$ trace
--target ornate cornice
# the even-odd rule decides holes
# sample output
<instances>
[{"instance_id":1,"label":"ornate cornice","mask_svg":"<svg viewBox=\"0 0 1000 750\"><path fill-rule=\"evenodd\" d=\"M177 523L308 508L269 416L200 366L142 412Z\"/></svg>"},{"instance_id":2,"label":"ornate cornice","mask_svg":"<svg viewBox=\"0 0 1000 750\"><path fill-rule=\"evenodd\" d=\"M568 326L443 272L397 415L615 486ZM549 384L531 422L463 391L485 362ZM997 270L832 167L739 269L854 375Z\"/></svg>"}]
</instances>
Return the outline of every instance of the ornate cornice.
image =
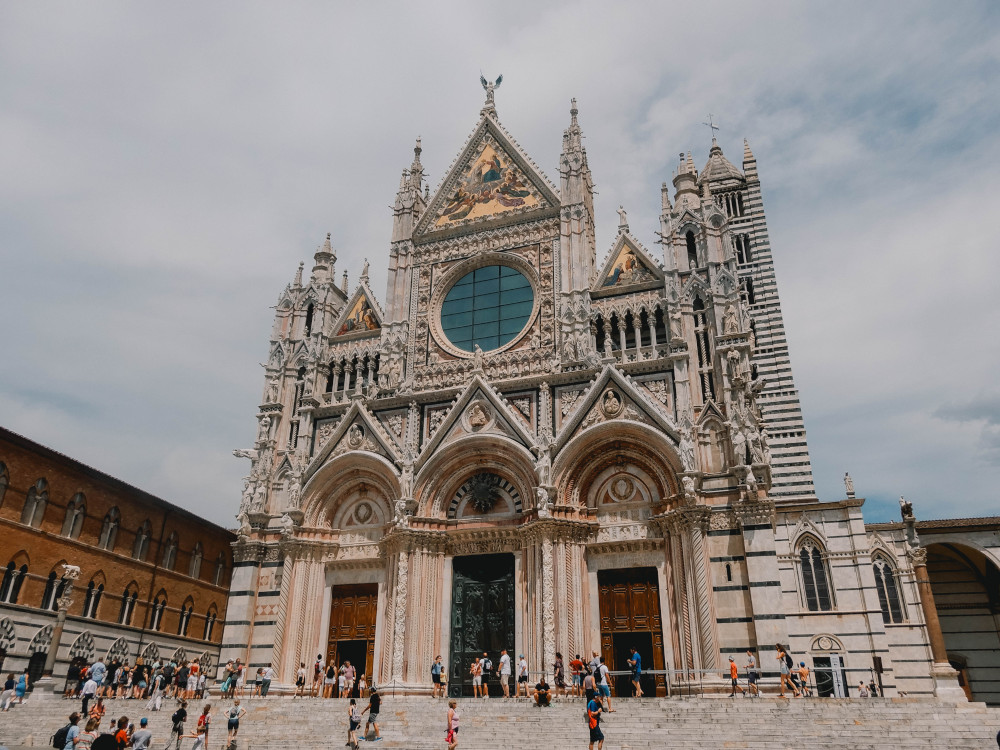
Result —
<instances>
[{"instance_id":1,"label":"ornate cornice","mask_svg":"<svg viewBox=\"0 0 1000 750\"><path fill-rule=\"evenodd\" d=\"M651 538L588 543L587 548L589 554L623 554L659 551L663 549L664 539L659 537Z\"/></svg>"},{"instance_id":2,"label":"ornate cornice","mask_svg":"<svg viewBox=\"0 0 1000 750\"><path fill-rule=\"evenodd\" d=\"M446 543L446 533L438 531L423 530L396 526L377 544L383 555L393 555L405 551L418 550L438 552L444 551Z\"/></svg>"},{"instance_id":3,"label":"ornate cornice","mask_svg":"<svg viewBox=\"0 0 1000 750\"><path fill-rule=\"evenodd\" d=\"M234 562L238 563L245 562L259 562L263 560L266 546L263 542L255 541L238 541L232 543Z\"/></svg>"},{"instance_id":4,"label":"ornate cornice","mask_svg":"<svg viewBox=\"0 0 1000 750\"><path fill-rule=\"evenodd\" d=\"M550 541L587 542L593 540L598 532L599 526L596 522L555 518L544 518L532 521L520 527L520 533L525 543L536 543L548 538Z\"/></svg>"},{"instance_id":5,"label":"ornate cornice","mask_svg":"<svg viewBox=\"0 0 1000 750\"><path fill-rule=\"evenodd\" d=\"M769 524L773 528L776 522L775 502L769 498L760 500L748 500L736 504L733 509L737 520L741 526Z\"/></svg>"},{"instance_id":6,"label":"ornate cornice","mask_svg":"<svg viewBox=\"0 0 1000 750\"><path fill-rule=\"evenodd\" d=\"M712 509L706 506L694 505L681 507L663 514L651 517L650 522L656 524L664 535L677 535L693 529L699 529L707 532Z\"/></svg>"}]
</instances>

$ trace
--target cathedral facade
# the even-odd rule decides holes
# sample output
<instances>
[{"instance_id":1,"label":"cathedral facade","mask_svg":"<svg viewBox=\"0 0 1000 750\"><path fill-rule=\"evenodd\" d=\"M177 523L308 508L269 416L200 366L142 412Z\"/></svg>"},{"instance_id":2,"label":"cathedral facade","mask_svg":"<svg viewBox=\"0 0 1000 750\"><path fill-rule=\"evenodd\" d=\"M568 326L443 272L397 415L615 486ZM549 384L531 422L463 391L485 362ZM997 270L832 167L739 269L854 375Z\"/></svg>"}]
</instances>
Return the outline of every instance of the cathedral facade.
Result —
<instances>
[{"instance_id":1,"label":"cathedral facade","mask_svg":"<svg viewBox=\"0 0 1000 750\"><path fill-rule=\"evenodd\" d=\"M594 220L594 188L574 101L553 184L499 122L490 88L477 124L434 194L426 184L419 140L394 200L385 303L369 287L367 264L355 289L335 278L335 254L328 236L307 278L302 268L278 300L254 448L235 452L249 460L221 658L275 667L280 685L291 686L300 663L352 661L373 683L429 692L431 663L443 655L453 696L470 692L469 664L476 654L524 654L532 674L549 671L557 655L600 653L619 671L635 646L652 674L646 692L664 694L690 683L721 684L730 655L742 666L750 649L768 675L777 674L776 642L815 670L823 693L842 696L877 672L887 695L946 693L953 676L928 633L915 535L868 533L852 488L836 503L817 500L778 300L755 158L746 145L740 169L714 143L700 172L688 153L661 191L660 232L649 248L633 234L623 209L613 246L598 254Z\"/></svg>"}]
</instances>

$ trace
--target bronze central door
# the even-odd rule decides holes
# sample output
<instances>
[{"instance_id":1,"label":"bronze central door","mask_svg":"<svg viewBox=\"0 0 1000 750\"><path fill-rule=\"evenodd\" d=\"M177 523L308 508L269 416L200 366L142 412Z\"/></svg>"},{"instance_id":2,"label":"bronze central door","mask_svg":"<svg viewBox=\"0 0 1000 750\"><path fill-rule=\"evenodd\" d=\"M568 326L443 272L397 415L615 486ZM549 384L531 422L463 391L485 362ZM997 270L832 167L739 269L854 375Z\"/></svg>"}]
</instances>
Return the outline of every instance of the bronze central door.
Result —
<instances>
[{"instance_id":1,"label":"bronze central door","mask_svg":"<svg viewBox=\"0 0 1000 750\"><path fill-rule=\"evenodd\" d=\"M510 553L459 557L453 558L453 575L451 633L451 648L448 665L448 694L454 697L473 696L472 679L469 670L475 657L487 652L493 663L494 672L499 667L500 649L507 649L513 666L516 662L514 650L514 557ZM484 684L490 679L491 693L496 691L495 675L484 676Z\"/></svg>"}]
</instances>

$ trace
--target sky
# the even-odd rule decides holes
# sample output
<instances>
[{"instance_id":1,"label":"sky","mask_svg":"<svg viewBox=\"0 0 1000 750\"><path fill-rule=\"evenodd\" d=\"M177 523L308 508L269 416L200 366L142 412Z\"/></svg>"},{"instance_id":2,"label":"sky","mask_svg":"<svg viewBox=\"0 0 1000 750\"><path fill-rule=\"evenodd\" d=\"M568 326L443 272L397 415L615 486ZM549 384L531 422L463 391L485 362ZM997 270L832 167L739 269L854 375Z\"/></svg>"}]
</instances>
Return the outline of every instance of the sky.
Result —
<instances>
[{"instance_id":1,"label":"sky","mask_svg":"<svg viewBox=\"0 0 1000 750\"><path fill-rule=\"evenodd\" d=\"M394 194L417 135L433 190L476 123L483 98L478 75L504 76L496 97L499 119L554 182L571 97L576 97L595 183L599 257L609 251L624 204L633 234L655 248L661 182L670 180L679 152L691 150L699 168L707 158L711 112L725 153L738 164L747 137L758 163L795 381L801 396L818 495L823 501L843 498L842 474L851 472L868 521L898 519L898 496L905 495L921 519L1000 513L999 247L996 217L1000 211L1000 5L990 2L825 3L667 2L346 3L316 2L30 3L0 2L0 424L222 524L233 525L247 464L230 453L253 442L273 311L279 294L328 233L353 287L367 257L373 289L384 289Z\"/></svg>"}]
</instances>

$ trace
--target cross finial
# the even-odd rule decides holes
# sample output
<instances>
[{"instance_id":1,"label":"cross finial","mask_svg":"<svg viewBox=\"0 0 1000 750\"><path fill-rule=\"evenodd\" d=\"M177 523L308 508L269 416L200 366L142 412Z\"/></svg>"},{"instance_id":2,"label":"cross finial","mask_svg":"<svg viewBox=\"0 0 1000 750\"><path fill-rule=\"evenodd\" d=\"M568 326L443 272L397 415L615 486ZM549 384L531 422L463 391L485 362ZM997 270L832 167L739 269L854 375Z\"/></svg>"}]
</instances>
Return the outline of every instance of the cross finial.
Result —
<instances>
[{"instance_id":1,"label":"cross finial","mask_svg":"<svg viewBox=\"0 0 1000 750\"><path fill-rule=\"evenodd\" d=\"M708 117L708 122L704 122L701 124L708 126L712 134L712 138L713 144L717 141L715 135L719 128L718 126L714 125L713 114L709 112Z\"/></svg>"}]
</instances>

